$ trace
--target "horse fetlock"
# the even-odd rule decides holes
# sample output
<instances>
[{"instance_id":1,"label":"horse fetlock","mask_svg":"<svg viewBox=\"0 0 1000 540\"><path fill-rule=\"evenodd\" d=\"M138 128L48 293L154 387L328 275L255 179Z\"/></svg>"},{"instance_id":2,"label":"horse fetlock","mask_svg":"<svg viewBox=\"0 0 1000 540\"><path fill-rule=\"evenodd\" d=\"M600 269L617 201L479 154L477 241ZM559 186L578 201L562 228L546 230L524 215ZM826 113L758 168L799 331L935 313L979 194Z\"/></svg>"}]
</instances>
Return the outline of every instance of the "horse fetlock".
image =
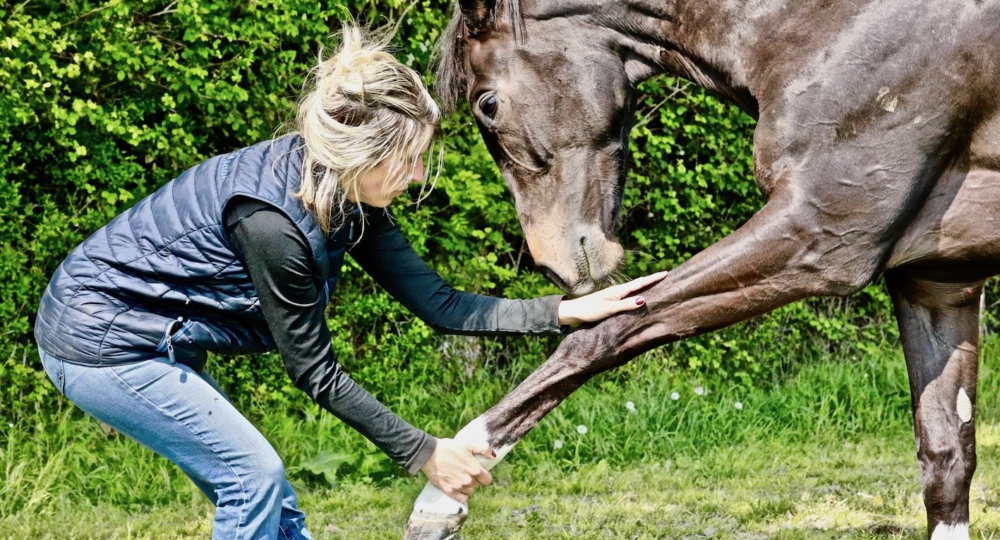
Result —
<instances>
[{"instance_id":1,"label":"horse fetlock","mask_svg":"<svg viewBox=\"0 0 1000 540\"><path fill-rule=\"evenodd\" d=\"M496 466L514 446L513 444L505 444L498 447L493 447L490 433L486 426L486 422L484 416L480 416L468 424L457 433L454 439L471 445L480 446L489 445L495 455L490 457L479 455L474 455L487 471Z\"/></svg>"},{"instance_id":2,"label":"horse fetlock","mask_svg":"<svg viewBox=\"0 0 1000 540\"><path fill-rule=\"evenodd\" d=\"M934 528L931 536L931 540L970 540L968 522L963 523L947 524L943 523L939 524Z\"/></svg>"}]
</instances>

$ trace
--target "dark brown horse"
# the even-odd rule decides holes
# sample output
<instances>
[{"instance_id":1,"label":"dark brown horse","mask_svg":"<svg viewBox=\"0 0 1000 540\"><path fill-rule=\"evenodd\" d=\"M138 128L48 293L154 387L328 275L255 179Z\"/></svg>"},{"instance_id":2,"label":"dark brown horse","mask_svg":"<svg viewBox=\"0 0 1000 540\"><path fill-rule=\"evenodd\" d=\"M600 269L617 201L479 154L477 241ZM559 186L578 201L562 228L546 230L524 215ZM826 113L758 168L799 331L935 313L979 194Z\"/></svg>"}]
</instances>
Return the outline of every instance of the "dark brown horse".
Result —
<instances>
[{"instance_id":1,"label":"dark brown horse","mask_svg":"<svg viewBox=\"0 0 1000 540\"><path fill-rule=\"evenodd\" d=\"M547 275L569 293L585 293L601 285L620 262L622 251L613 234L627 161L627 142L638 83L663 72L683 76L733 102L758 119L754 137L755 178L769 202L737 231L688 260L645 294L648 310L620 315L567 337L551 357L501 402L461 431L459 436L488 441L501 456L564 398L597 373L619 366L653 347L732 324L813 295L849 295L884 274L895 306L910 376L915 433L930 537L936 539L968 539L969 489L975 466L975 415L980 297L985 279L1000 272L1000 5L997 0L526 0L463 0L447 35L439 78L445 100L468 99L487 145L509 184L532 255ZM407 532L410 538L447 538L464 522L466 509L430 487L419 498Z\"/></svg>"}]
</instances>

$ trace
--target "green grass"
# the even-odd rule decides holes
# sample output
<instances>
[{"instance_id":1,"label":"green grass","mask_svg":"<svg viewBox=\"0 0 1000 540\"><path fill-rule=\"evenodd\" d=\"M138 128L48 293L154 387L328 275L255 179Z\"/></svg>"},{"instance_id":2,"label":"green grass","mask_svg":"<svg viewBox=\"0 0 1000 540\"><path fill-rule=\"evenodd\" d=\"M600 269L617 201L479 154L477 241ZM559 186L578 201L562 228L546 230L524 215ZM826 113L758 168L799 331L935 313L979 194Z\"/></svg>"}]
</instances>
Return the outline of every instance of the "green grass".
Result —
<instances>
[{"instance_id":1,"label":"green grass","mask_svg":"<svg viewBox=\"0 0 1000 540\"><path fill-rule=\"evenodd\" d=\"M602 376L572 396L523 441L495 472L495 485L476 494L463 538L726 538L739 539L924 538L923 512L909 414L909 396L901 354L886 346L866 358L843 362L832 359L803 367L778 382L750 390L660 371L655 361L633 363L623 372ZM0 447L0 538L203 538L210 535L212 508L175 467L121 436L107 437L95 422L66 411L50 421L6 429ZM412 501L423 483L418 479L386 474L372 453L340 471L336 488L301 466L320 452L365 447L328 415L290 417L271 413L257 422L285 459L316 538L398 538ZM973 485L973 529L978 538L1000 538L1000 391L1000 340L991 339L983 352L978 409L980 467ZM463 411L467 421L472 404L460 402L432 410L400 411L419 425L444 410ZM630 400L636 406L633 414L624 405ZM576 432L579 425L588 426L586 435Z\"/></svg>"}]
</instances>

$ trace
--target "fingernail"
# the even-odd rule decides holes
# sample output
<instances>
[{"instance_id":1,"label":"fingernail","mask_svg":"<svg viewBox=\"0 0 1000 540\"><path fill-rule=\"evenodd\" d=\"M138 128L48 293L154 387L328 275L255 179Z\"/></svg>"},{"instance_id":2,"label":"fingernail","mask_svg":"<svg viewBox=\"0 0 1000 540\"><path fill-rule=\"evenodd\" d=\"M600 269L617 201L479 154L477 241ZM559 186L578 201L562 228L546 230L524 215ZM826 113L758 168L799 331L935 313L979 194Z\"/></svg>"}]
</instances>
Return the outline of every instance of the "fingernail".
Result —
<instances>
[{"instance_id":1,"label":"fingernail","mask_svg":"<svg viewBox=\"0 0 1000 540\"><path fill-rule=\"evenodd\" d=\"M645 300L641 297L636 297L635 301L636 305L643 305L645 302Z\"/></svg>"},{"instance_id":2,"label":"fingernail","mask_svg":"<svg viewBox=\"0 0 1000 540\"><path fill-rule=\"evenodd\" d=\"M490 453L492 457L492 458L496 458L497 456L496 452L492 449L491 448Z\"/></svg>"}]
</instances>

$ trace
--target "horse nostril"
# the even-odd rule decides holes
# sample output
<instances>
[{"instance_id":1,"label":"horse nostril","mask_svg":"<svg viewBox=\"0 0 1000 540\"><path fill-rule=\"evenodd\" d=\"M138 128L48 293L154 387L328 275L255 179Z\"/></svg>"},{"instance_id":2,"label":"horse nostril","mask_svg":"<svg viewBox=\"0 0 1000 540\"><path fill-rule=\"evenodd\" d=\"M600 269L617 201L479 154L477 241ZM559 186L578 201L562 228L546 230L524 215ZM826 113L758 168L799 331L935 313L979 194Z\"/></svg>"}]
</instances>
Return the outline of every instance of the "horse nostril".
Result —
<instances>
[{"instance_id":1,"label":"horse nostril","mask_svg":"<svg viewBox=\"0 0 1000 540\"><path fill-rule=\"evenodd\" d=\"M570 291L570 288L566 282L552 269L544 264L540 264L539 267L540 272L548 279L551 281L561 289L565 291Z\"/></svg>"}]
</instances>

